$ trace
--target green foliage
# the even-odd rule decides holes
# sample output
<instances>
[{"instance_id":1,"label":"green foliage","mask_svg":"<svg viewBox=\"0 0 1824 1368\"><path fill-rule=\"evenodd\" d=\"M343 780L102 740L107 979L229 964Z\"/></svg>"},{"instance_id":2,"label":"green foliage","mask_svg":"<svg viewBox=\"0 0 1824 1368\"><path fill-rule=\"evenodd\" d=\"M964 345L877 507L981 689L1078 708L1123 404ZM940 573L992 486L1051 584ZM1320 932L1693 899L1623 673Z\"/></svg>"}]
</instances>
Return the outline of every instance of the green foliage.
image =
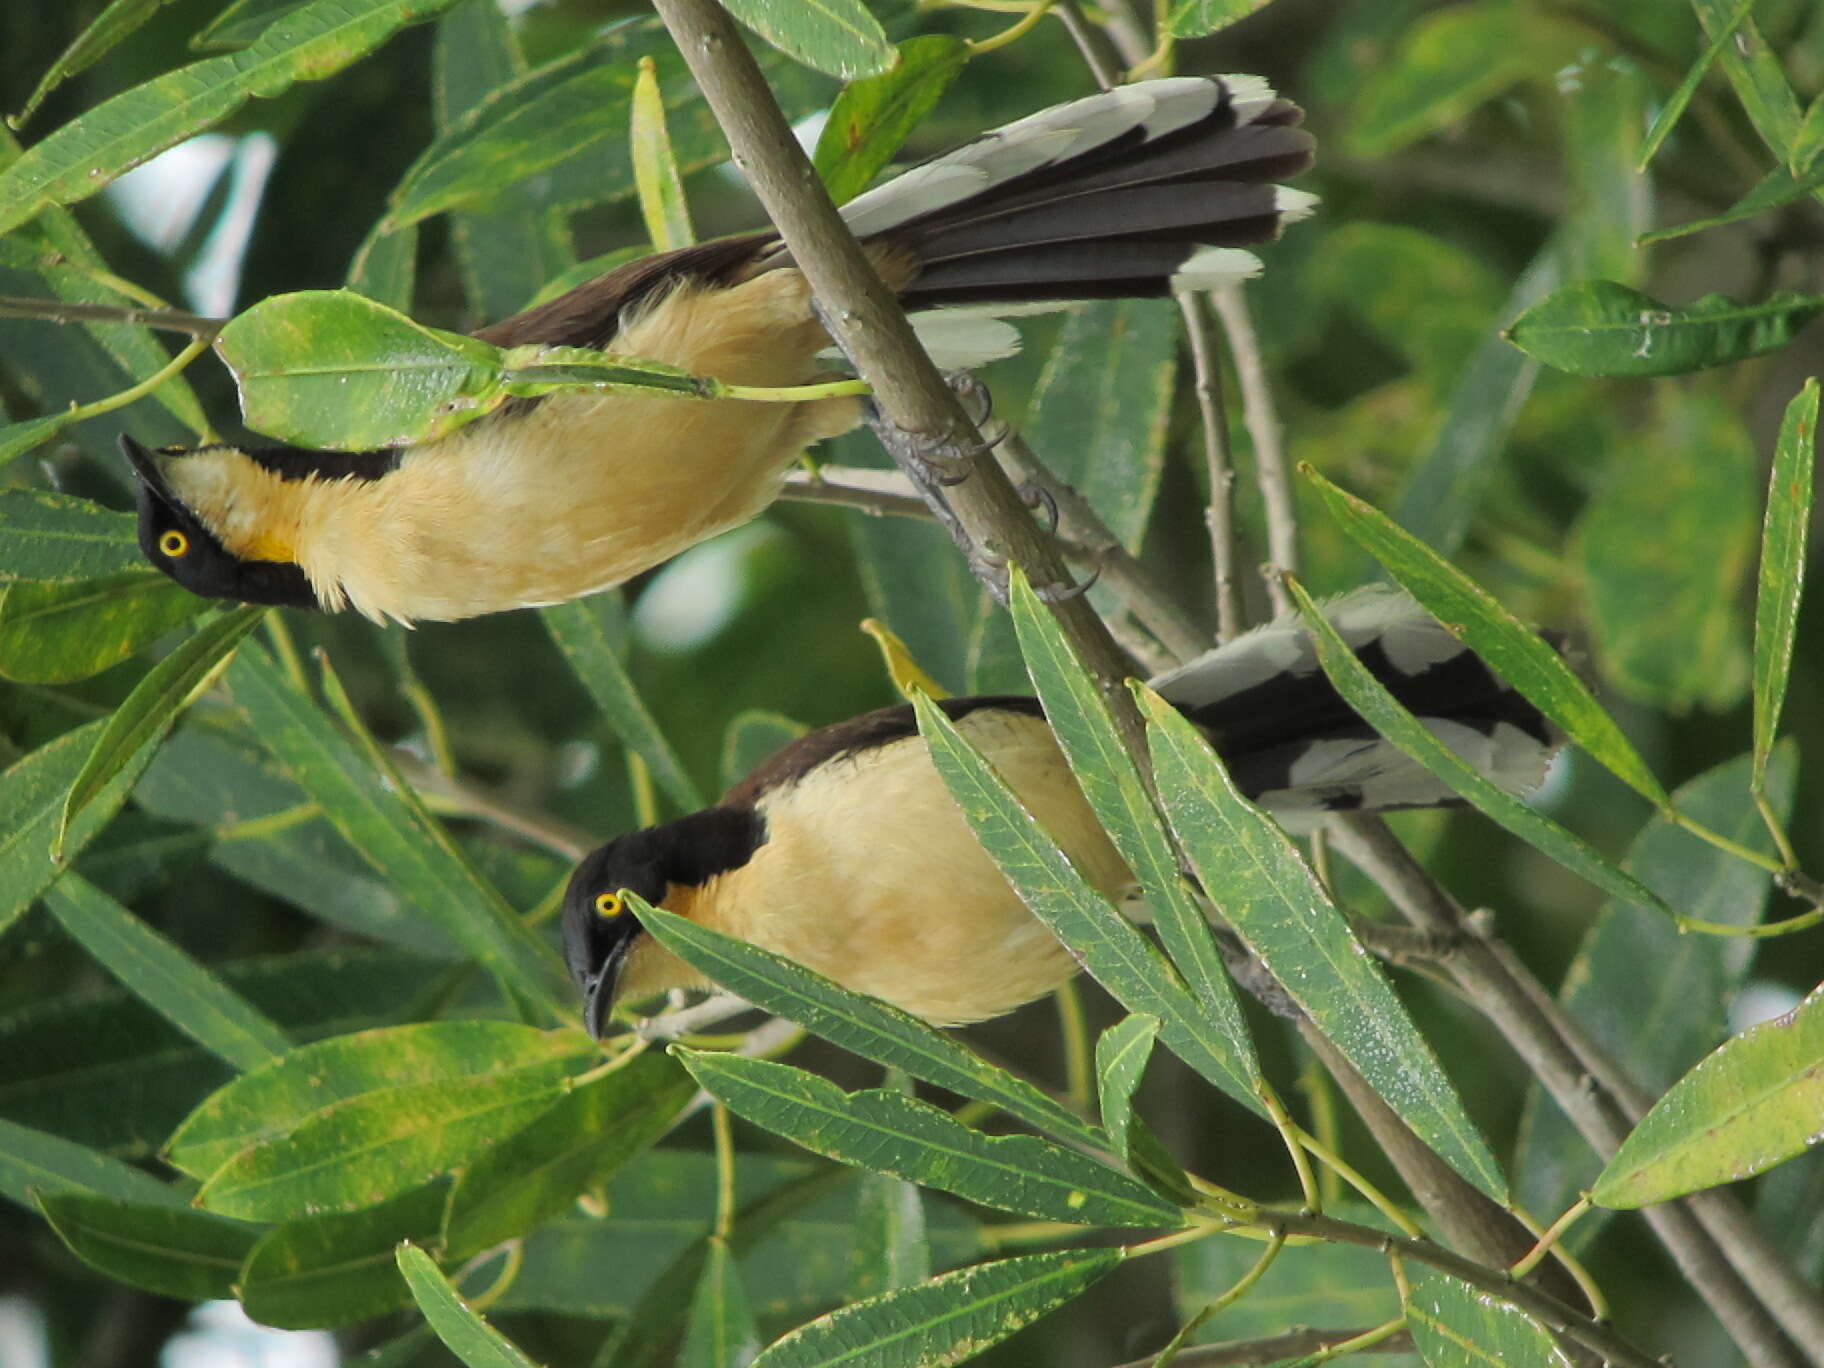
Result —
<instances>
[{"instance_id":1,"label":"green foliage","mask_svg":"<svg viewBox=\"0 0 1824 1368\"><path fill-rule=\"evenodd\" d=\"M1751 1258L1717 1221L1719 1257L1784 1280L1740 1291L1797 1343L1824 1335L1817 1155L1821 1035L1816 748L1824 707L1817 631L1804 610L1817 416L1815 217L1824 198L1824 27L1801 3L1354 0L1316 9L1240 0L1071 7L1130 77L1213 70L1196 38L1221 32L1223 69L1271 71L1317 137L1319 211L1273 244L1246 295L1257 343L1214 332L1215 372L1192 363L1175 302L1107 300L1020 322L1026 353L988 373L997 411L1107 528L1063 527L1089 564L1118 544L1201 631L1213 621L1208 496L1233 495L1245 616L1263 617L1267 470L1281 445L1299 462L1300 603L1385 571L1551 718L1575 752L1532 804L1484 783L1321 628L1321 662L1353 709L1485 812L1395 820L1431 874L1302 848L1235 791L1206 735L1151 694L1086 672L1044 592L1010 566L1004 612L935 526L796 504L611 596L421 631L197 599L145 565L116 440L390 446L561 388L661 387L696 403L720 382L590 350L494 349L463 332L662 247L759 225L718 125L659 19L464 0L242 0L214 7L19 1L0 52L0 102L27 132L0 145L0 1225L64 1364L98 1306L235 1297L257 1322L382 1341L368 1364L825 1365L1112 1363L1183 1342L1394 1335L1428 1364L1557 1364L1596 1325L1539 1310L1498 1261L1426 1269L1427 1244L1390 1258L1384 1231L1450 1243L1457 1213L1509 1195L1544 1225L1592 1187L1603 1207L1568 1230L1637 1366L1692 1339L1717 1289L1667 1278L1631 1208L1763 1172ZM671 1045L585 1038L555 950L554 917L576 856L614 833L699 809L797 735L896 698L853 620L877 616L944 689L1037 693L1091 809L1135 875L1131 901L1097 891L937 708L916 704L933 762L1008 880L1086 969L1078 998L978 1030L944 1031L690 919L635 903L651 939L769 1017ZM834 0L728 0L788 120L826 112L814 166L838 203L943 147L1094 87L1055 10ZM202 132L275 140L277 176L224 170L169 238L143 242L114 180ZM1331 1099L1307 1048L1251 998L1319 1033L1433 1158L1419 1182ZM1169 663L1127 562L1111 554L1090 599L1151 673ZM1565 1046L1613 1122L1660 1098L1617 1151L1566 1091ZM1199 400L1221 401L1235 479L1213 468ZM219 357L153 385L186 329ZM736 1116L731 1147L697 1117L699 1088ZM839 465L881 464L866 439L820 452ZM950 893L936 863L916 896L938 918ZM1291 1229L1314 1202L1349 1231ZM212 247L253 223L246 259ZM1744 1003L1798 1006L1753 1026Z\"/></svg>"}]
</instances>

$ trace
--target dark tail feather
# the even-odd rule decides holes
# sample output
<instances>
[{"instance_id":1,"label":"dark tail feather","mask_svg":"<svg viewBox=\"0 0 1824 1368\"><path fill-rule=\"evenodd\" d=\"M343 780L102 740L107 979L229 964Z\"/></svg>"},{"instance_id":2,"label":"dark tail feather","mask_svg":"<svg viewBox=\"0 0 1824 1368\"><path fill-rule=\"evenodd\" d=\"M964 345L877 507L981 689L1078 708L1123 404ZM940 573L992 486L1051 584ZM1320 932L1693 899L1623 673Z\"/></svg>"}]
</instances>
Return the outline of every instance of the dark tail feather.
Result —
<instances>
[{"instance_id":1,"label":"dark tail feather","mask_svg":"<svg viewBox=\"0 0 1824 1368\"><path fill-rule=\"evenodd\" d=\"M1178 283L1196 286L1253 273L1259 266L1249 253L1230 250L1274 238L1283 225L1310 211L1312 197L1273 184L1310 166L1312 142L1296 105L1278 99L1257 78L1177 78L1137 84L1050 109L985 135L854 200L844 212L855 232L908 249L921 263L920 274L902 297L909 308L993 301L1011 303L1098 297L1165 295Z\"/></svg>"}]
</instances>

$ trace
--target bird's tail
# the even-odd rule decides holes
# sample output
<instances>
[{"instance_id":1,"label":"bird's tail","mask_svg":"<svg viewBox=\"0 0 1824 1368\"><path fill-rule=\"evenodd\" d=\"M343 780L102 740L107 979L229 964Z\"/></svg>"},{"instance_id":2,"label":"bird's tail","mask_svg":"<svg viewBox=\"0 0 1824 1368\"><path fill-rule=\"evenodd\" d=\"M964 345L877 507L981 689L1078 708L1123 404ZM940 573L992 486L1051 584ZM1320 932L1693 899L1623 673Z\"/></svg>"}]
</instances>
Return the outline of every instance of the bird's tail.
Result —
<instances>
[{"instance_id":1,"label":"bird's tail","mask_svg":"<svg viewBox=\"0 0 1824 1368\"><path fill-rule=\"evenodd\" d=\"M1324 812L1442 806L1460 802L1442 782L1377 735L1337 694L1320 668L1310 639L1295 616L1282 617L1153 681L1153 687L1210 735L1239 789L1284 821L1314 818ZM1325 614L1370 671L1445 744L1489 779L1513 793L1537 789L1563 737L1542 714L1405 594L1377 585L1326 604Z\"/></svg>"},{"instance_id":2,"label":"bird's tail","mask_svg":"<svg viewBox=\"0 0 1824 1368\"><path fill-rule=\"evenodd\" d=\"M1162 79L1125 86L1054 107L983 135L850 201L842 213L856 235L903 250L917 261L918 274L901 296L908 309L1166 295L1175 287L1201 287L1253 274L1260 263L1243 247L1275 238L1283 225L1309 213L1315 197L1274 183L1304 171L1312 161L1312 138L1298 126L1303 112L1256 76Z\"/></svg>"}]
</instances>

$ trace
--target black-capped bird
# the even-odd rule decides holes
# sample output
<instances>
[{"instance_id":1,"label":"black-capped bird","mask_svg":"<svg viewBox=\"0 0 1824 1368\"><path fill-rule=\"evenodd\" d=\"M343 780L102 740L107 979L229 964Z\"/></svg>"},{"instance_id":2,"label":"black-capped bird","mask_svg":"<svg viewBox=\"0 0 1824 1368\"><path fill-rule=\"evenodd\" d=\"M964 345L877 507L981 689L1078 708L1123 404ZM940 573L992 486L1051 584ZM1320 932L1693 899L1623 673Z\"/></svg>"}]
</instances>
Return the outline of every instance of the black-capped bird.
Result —
<instances>
[{"instance_id":1,"label":"black-capped bird","mask_svg":"<svg viewBox=\"0 0 1824 1368\"><path fill-rule=\"evenodd\" d=\"M154 453L122 437L139 479L140 541L152 563L200 595L332 610L351 608L377 621L445 620L559 602L603 590L763 511L778 494L783 474L806 445L851 429L861 412L851 396L791 404L681 399L643 391L559 394L510 405L431 443L358 453L218 445ZM1009 351L1010 329L982 314L1046 301L1155 296L1253 274L1260 263L1241 247L1266 240L1311 208L1312 196L1274 184L1307 168L1313 147L1298 110L1254 76L1146 81L1055 107L986 134L850 201L842 214L908 310L970 309L975 325L953 316L933 336L940 364L968 367ZM800 385L823 376L830 339L814 316L808 286L775 235L763 231L644 257L476 334L494 345L575 345L652 359L735 384Z\"/></svg>"},{"instance_id":2,"label":"black-capped bird","mask_svg":"<svg viewBox=\"0 0 1824 1368\"><path fill-rule=\"evenodd\" d=\"M567 963L582 992L586 1027L600 1036L616 1001L636 1003L667 989L709 987L701 975L659 945L626 908L622 892L781 954L849 988L879 997L942 1026L992 1018L1051 991L1077 972L1077 962L1024 905L977 843L928 756L909 707L898 705L816 730L785 746L705 811L611 840L582 860L567 889L563 920ZM1340 809L1375 811L1448 805L1454 797L1437 779L1377 736L1331 688L1298 621L1282 618L1152 682L1158 690L1211 739L1241 791L1288 824ZM1334 601L1325 612L1360 658L1438 737L1490 779L1515 793L1537 788L1561 739L1538 711L1405 595L1377 587ZM1035 699L1014 695L946 699L939 705L990 761L1090 883L1116 899L1133 894L1134 880L1087 807Z\"/></svg>"}]
</instances>

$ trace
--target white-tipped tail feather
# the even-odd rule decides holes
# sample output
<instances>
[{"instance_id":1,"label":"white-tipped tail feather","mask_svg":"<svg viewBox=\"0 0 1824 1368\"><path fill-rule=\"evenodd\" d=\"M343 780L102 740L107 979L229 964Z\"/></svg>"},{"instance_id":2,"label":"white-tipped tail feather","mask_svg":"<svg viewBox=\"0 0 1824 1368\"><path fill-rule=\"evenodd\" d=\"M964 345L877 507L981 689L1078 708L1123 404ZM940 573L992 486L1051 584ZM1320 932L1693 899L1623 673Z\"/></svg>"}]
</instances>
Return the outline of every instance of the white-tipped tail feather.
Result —
<instances>
[{"instance_id":1,"label":"white-tipped tail feather","mask_svg":"<svg viewBox=\"0 0 1824 1368\"><path fill-rule=\"evenodd\" d=\"M1336 694L1321 671L1310 637L1295 614L1275 620L1153 681L1153 687L1210 734L1238 786L1287 825L1302 827L1330 810L1392 810L1453 802L1450 788L1373 732ZM1405 593L1376 585L1326 603L1325 616L1378 679L1445 744L1486 778L1511 792L1526 793L1538 788L1563 738L1538 711Z\"/></svg>"}]
</instances>

